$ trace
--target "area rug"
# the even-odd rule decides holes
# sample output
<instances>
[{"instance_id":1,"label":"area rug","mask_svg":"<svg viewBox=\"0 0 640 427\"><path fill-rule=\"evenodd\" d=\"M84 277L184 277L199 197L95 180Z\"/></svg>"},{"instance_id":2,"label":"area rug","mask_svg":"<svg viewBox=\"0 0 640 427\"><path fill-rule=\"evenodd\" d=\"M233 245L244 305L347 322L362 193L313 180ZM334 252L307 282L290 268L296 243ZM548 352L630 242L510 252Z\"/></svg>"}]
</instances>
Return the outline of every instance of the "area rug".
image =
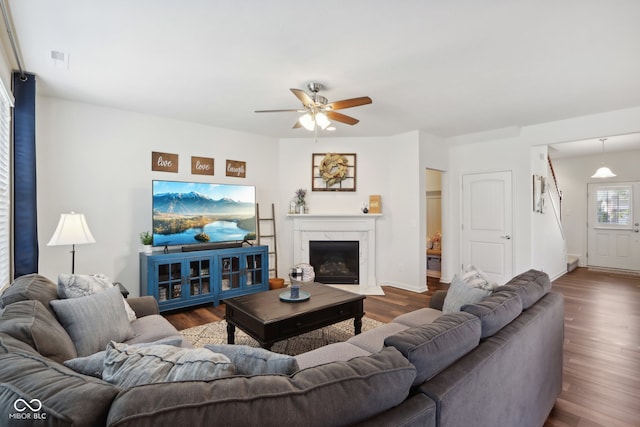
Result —
<instances>
[{"instance_id":1,"label":"area rug","mask_svg":"<svg viewBox=\"0 0 640 427\"><path fill-rule=\"evenodd\" d=\"M285 340L276 342L272 347L270 351L294 356L332 343L345 341L354 335L353 319L342 322ZM208 344L227 344L227 321L223 320L179 331L183 336L196 347L202 347ZM259 343L238 328L236 328L235 337L235 344L259 347ZM362 331L372 330L384 323L366 317L362 318Z\"/></svg>"}]
</instances>

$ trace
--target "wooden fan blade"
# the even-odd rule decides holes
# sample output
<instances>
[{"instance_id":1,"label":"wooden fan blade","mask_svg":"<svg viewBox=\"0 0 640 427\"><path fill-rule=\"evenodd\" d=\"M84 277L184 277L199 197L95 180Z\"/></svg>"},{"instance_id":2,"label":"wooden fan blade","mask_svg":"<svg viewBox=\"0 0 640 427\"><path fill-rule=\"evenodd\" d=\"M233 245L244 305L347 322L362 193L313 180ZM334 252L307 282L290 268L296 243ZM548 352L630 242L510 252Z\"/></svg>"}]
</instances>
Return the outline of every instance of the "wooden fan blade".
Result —
<instances>
[{"instance_id":1,"label":"wooden fan blade","mask_svg":"<svg viewBox=\"0 0 640 427\"><path fill-rule=\"evenodd\" d=\"M349 116L345 115L344 114L332 111L325 111L326 116L331 120L337 121L343 123L351 125L353 125L358 124L359 120Z\"/></svg>"},{"instance_id":2,"label":"wooden fan blade","mask_svg":"<svg viewBox=\"0 0 640 427\"><path fill-rule=\"evenodd\" d=\"M312 105L314 104L314 102L310 96L304 91L299 89L291 88L291 92L302 102L303 106Z\"/></svg>"},{"instance_id":3,"label":"wooden fan blade","mask_svg":"<svg viewBox=\"0 0 640 427\"><path fill-rule=\"evenodd\" d=\"M360 98L355 98L338 101L330 103L327 106L332 110L337 110L354 107L362 105L371 104L372 102L371 98L367 97L358 97Z\"/></svg>"},{"instance_id":4,"label":"wooden fan blade","mask_svg":"<svg viewBox=\"0 0 640 427\"><path fill-rule=\"evenodd\" d=\"M298 122L300 121L296 121L293 127L291 128L295 129L300 128L303 126Z\"/></svg>"},{"instance_id":5,"label":"wooden fan blade","mask_svg":"<svg viewBox=\"0 0 640 427\"><path fill-rule=\"evenodd\" d=\"M273 112L305 112L305 110L295 109L276 109L274 110L256 110L253 112L258 113L263 113L268 112L266 113Z\"/></svg>"}]
</instances>

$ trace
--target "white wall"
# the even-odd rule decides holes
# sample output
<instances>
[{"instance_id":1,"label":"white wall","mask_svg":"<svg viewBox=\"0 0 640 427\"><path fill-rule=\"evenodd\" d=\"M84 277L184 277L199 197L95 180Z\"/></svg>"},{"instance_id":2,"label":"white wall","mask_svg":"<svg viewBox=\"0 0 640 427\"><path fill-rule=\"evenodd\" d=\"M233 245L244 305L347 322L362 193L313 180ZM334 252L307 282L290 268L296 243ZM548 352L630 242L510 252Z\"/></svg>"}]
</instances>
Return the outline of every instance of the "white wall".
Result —
<instances>
[{"instance_id":1,"label":"white wall","mask_svg":"<svg viewBox=\"0 0 640 427\"><path fill-rule=\"evenodd\" d=\"M76 246L76 274L104 273L113 280L123 282L133 295L139 295L139 232L151 229L151 180L156 179L233 183L255 185L258 202L265 207L277 199L278 144L276 139L130 112L44 97L37 97L37 149L38 217L40 257L39 272L55 280L60 272L70 272L71 265L70 247L46 247L61 214L72 210L84 213L97 243ZM152 150L179 154L179 173L151 172L151 154ZM190 161L191 155L215 158L215 177L191 176ZM226 177L224 171L225 159L247 161L247 179Z\"/></svg>"},{"instance_id":2,"label":"white wall","mask_svg":"<svg viewBox=\"0 0 640 427\"><path fill-rule=\"evenodd\" d=\"M552 280L566 273L566 241L560 218L561 216L559 200L547 161L548 146L536 146L531 148L531 168L529 214L531 218L531 267L548 273ZM544 206L542 213L534 211L533 202L533 175L544 176L546 190L543 194Z\"/></svg>"},{"instance_id":3,"label":"white wall","mask_svg":"<svg viewBox=\"0 0 640 427\"><path fill-rule=\"evenodd\" d=\"M382 217L377 219L377 229L376 276L379 284L388 284L416 291L424 290L425 270L420 273L416 267L420 260L419 243L419 199L418 132L390 137L376 138L342 138L320 137L315 143L314 138L284 139L279 142L279 194L278 201L279 269L281 277L286 277L286 273L293 263L292 245L293 241L291 218L286 217L287 208L297 188L307 188L307 204L311 213L360 213L363 204L368 202L369 195L378 194L382 196ZM339 192L311 191L312 153L356 153L357 166L356 192Z\"/></svg>"},{"instance_id":4,"label":"white wall","mask_svg":"<svg viewBox=\"0 0 640 427\"><path fill-rule=\"evenodd\" d=\"M451 138L446 141L450 146L449 188L451 197L448 214L452 219L450 226L443 224L443 234L452 235L457 249L442 260L450 259L450 263L443 263L443 281L457 272L456 266L460 265L459 243L460 239L459 225L460 220L461 178L464 173L509 170L513 171L514 207L514 275L531 268L552 268L557 262L557 255L537 252L534 265L533 251L534 245L532 237L534 235L541 239L555 239L554 235L531 221L531 177L534 169L530 148L535 146L640 132L640 107L633 108L530 126ZM564 187L563 180L559 178L560 188L566 198L571 198L568 193L572 191ZM586 227L586 220L578 226ZM596 163L591 166L595 171Z\"/></svg>"},{"instance_id":5,"label":"white wall","mask_svg":"<svg viewBox=\"0 0 640 427\"><path fill-rule=\"evenodd\" d=\"M640 181L640 151L631 151L629 152L611 152L605 154L606 164L611 170L618 175L614 178L602 179L591 178L591 176L600 165L602 160L602 155L571 158L562 158L553 160L554 167L563 196L562 202L563 208L563 216L562 220L567 242L567 253L579 257L579 265L586 266L587 238L587 183L601 183L633 181Z\"/></svg>"}]
</instances>

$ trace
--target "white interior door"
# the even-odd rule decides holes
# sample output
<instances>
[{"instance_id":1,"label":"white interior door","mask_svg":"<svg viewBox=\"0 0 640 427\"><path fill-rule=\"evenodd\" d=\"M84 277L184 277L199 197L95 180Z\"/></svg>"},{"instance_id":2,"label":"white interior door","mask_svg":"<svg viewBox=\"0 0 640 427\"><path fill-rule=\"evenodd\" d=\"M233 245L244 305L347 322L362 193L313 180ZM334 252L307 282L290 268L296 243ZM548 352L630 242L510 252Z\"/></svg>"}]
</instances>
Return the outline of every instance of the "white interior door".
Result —
<instances>
[{"instance_id":1,"label":"white interior door","mask_svg":"<svg viewBox=\"0 0 640 427\"><path fill-rule=\"evenodd\" d=\"M588 241L587 264L591 266L640 271L640 182L626 182L620 183L600 184L596 183L588 184Z\"/></svg>"},{"instance_id":2,"label":"white interior door","mask_svg":"<svg viewBox=\"0 0 640 427\"><path fill-rule=\"evenodd\" d=\"M506 283L512 276L513 245L512 232L513 216L512 197L512 179L510 171L463 175L463 207L462 242L461 247L463 268L471 264L483 271L493 280L501 284Z\"/></svg>"}]
</instances>

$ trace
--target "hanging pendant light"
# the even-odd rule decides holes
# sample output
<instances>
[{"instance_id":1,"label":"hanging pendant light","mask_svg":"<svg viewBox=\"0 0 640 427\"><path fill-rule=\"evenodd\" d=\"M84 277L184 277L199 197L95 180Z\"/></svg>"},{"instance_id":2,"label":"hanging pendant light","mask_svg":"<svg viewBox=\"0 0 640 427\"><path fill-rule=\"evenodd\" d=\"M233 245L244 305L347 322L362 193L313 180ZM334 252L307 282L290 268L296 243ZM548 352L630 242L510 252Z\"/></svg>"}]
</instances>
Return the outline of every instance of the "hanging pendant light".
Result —
<instances>
[{"instance_id":1,"label":"hanging pendant light","mask_svg":"<svg viewBox=\"0 0 640 427\"><path fill-rule=\"evenodd\" d=\"M596 171L594 175L590 176L593 178L606 178L615 177L616 175L609 168L604 165L604 142L605 142L607 138L601 138L600 140L602 143L602 166Z\"/></svg>"}]
</instances>

